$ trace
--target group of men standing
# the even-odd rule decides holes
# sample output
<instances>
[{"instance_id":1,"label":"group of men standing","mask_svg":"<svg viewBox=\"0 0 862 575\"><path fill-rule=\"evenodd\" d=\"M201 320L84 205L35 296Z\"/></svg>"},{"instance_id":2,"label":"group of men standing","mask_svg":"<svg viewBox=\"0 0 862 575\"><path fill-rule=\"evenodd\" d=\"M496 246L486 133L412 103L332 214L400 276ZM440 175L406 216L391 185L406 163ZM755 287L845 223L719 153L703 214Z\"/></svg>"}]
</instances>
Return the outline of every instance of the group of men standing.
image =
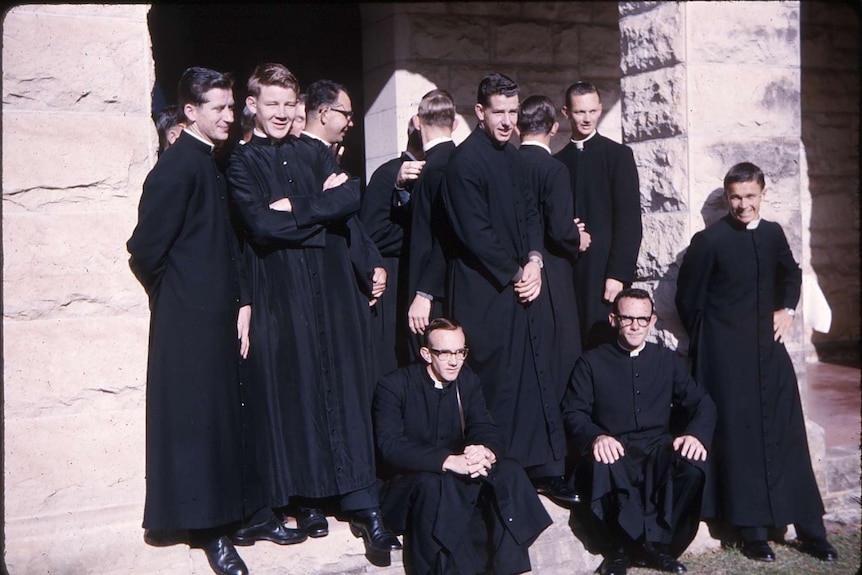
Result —
<instances>
[{"instance_id":1,"label":"group of men standing","mask_svg":"<svg viewBox=\"0 0 862 575\"><path fill-rule=\"evenodd\" d=\"M296 78L281 64L261 64L249 78L246 105L254 126L220 173L212 151L227 140L234 113L231 79L215 71L192 67L181 76L178 93L186 125L145 181L137 226L128 244L131 268L149 293L151 318L147 390L147 496L143 527L155 531L187 529L190 543L202 547L216 574L245 575L247 568L234 547L265 540L284 545L328 534L326 511L335 501L372 561L402 546L392 529L404 535L405 565L410 573L519 573L530 569L528 547L550 521L536 494L577 509L604 558L602 573L621 574L632 562L679 574L686 569L677 561L700 519L700 492L706 476L708 517L739 521L747 555L768 561L758 529L797 521L784 470L738 482L763 482L771 503L761 513L735 514L739 500L723 491L741 458L768 460L764 452L739 453L740 431L730 424L739 399L713 358L726 299L747 288L719 264L728 242L695 240L681 272L678 305L698 351L695 381L676 355L644 340L656 319L648 293L630 289L642 234L637 170L631 150L596 133L602 103L594 85L579 81L568 88L562 110L572 126L572 141L553 158L549 145L558 128L555 105L543 95L521 99L518 85L504 74L488 74L478 86L475 131L455 147L455 101L442 89L424 95L410 124L407 151L375 172L366 188L340 168L333 151L353 124L354 112L345 87L325 79L310 84L304 95L304 131L293 133L300 91ZM782 343L788 314L778 317L768 365L758 371L763 390L752 419L774 408L766 400L794 394L785 408L800 421L795 383ZM799 294L793 259L778 226L767 223L769 253L751 259L766 284L780 271L789 288L780 290L781 306L794 309ZM822 508L812 476L802 479L810 505L799 533L810 551L830 561L836 557L822 530ZM764 441L773 460L807 457L806 438L769 426ZM734 189L763 173L724 184L730 206L728 230L742 219ZM751 362L763 357L767 332L757 320ZM670 427L672 402L688 415L677 436ZM717 418L718 473L707 457ZM726 288L716 296L711 273L725 273ZM751 373L726 375L748 390ZM775 310L761 293L757 317ZM569 475L567 455L582 463ZM285 517L296 517L297 529L286 527ZM517 129L520 150L508 142ZM793 468L793 482L807 471Z\"/></svg>"}]
</instances>

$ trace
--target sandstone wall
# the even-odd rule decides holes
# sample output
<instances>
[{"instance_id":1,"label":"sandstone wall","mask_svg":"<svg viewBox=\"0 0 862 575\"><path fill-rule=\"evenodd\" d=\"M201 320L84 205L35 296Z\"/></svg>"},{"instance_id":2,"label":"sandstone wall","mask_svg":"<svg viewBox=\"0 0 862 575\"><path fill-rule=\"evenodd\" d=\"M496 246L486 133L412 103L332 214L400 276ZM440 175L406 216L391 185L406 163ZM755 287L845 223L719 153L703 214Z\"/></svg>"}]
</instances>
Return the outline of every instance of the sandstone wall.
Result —
<instances>
[{"instance_id":1,"label":"sandstone wall","mask_svg":"<svg viewBox=\"0 0 862 575\"><path fill-rule=\"evenodd\" d=\"M140 521L143 498L144 394L147 312L144 293L128 270L125 243L133 228L142 181L155 160L156 136L149 114L153 70L145 6L28 6L12 8L3 21L3 127L2 188L5 469L5 558L9 573L108 573L135 562L114 549L119 530L140 541Z\"/></svg>"},{"instance_id":2,"label":"sandstone wall","mask_svg":"<svg viewBox=\"0 0 862 575\"><path fill-rule=\"evenodd\" d=\"M822 291L824 303L831 312L831 324L818 325L814 314L824 314L819 307L812 306L810 337L822 357L848 357L858 359L860 333L859 172L859 44L860 32L859 11L844 3L802 2L801 6L802 122L802 137L807 163L807 182L810 193L803 196L806 206L808 240L804 244L810 248L805 271L813 287Z\"/></svg>"},{"instance_id":3,"label":"sandstone wall","mask_svg":"<svg viewBox=\"0 0 862 575\"><path fill-rule=\"evenodd\" d=\"M406 126L423 94L434 88L447 89L455 98L461 125L456 132L456 141L463 140L477 123L473 110L478 84L483 76L494 71L505 73L521 85L521 99L533 94L545 94L561 107L565 88L577 79L593 80L602 92L606 112L599 129L610 138L620 141L619 35L617 4L613 2L453 2L449 3L420 3L362 4L362 14L365 81L366 165L369 178L377 166L399 154L406 144ZM552 147L555 151L564 146L570 134L568 123L564 121Z\"/></svg>"}]
</instances>

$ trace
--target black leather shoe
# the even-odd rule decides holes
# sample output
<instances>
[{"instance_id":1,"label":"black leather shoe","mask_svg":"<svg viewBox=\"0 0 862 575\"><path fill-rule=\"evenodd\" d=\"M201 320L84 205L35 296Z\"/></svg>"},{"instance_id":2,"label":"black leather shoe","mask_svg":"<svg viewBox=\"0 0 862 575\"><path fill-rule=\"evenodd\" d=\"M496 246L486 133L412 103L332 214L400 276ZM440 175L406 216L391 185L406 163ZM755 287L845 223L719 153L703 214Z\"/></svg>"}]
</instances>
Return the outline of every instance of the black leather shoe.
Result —
<instances>
[{"instance_id":1,"label":"black leather shoe","mask_svg":"<svg viewBox=\"0 0 862 575\"><path fill-rule=\"evenodd\" d=\"M361 537L364 541L367 551L388 553L389 551L398 550L402 548L401 544L395 534L384 525L380 509L373 509L354 513L350 520L350 529L352 534L356 537Z\"/></svg>"},{"instance_id":2,"label":"black leather shoe","mask_svg":"<svg viewBox=\"0 0 862 575\"><path fill-rule=\"evenodd\" d=\"M202 546L209 563L214 572L219 575L248 575L248 569L236 550L231 540L227 535L212 539Z\"/></svg>"},{"instance_id":3,"label":"black leather shoe","mask_svg":"<svg viewBox=\"0 0 862 575\"><path fill-rule=\"evenodd\" d=\"M285 545L301 543L307 539L307 533L298 529L292 529L285 527L283 523L273 516L265 522L240 528L233 534L232 539L235 544L239 546L248 546L252 545L257 541L266 540L281 545Z\"/></svg>"},{"instance_id":4,"label":"black leather shoe","mask_svg":"<svg viewBox=\"0 0 862 575\"><path fill-rule=\"evenodd\" d=\"M627 556L621 553L607 556L600 565L597 571L601 575L626 575L628 563L628 559Z\"/></svg>"},{"instance_id":5,"label":"black leather shoe","mask_svg":"<svg viewBox=\"0 0 862 575\"><path fill-rule=\"evenodd\" d=\"M559 506L567 508L572 505L580 503L581 499L574 489L568 486L563 477L547 477L534 479L533 484L539 494L543 495Z\"/></svg>"},{"instance_id":6,"label":"black leather shoe","mask_svg":"<svg viewBox=\"0 0 862 575\"><path fill-rule=\"evenodd\" d=\"M775 553L765 540L759 540L757 541L743 541L741 547L741 551L744 556L753 560L765 562L771 562L775 561Z\"/></svg>"},{"instance_id":7,"label":"black leather shoe","mask_svg":"<svg viewBox=\"0 0 862 575\"><path fill-rule=\"evenodd\" d=\"M315 508L310 508L298 507L295 514L298 529L305 532L309 537L316 538L323 537L328 535L328 522L322 510Z\"/></svg>"},{"instance_id":8,"label":"black leather shoe","mask_svg":"<svg viewBox=\"0 0 862 575\"><path fill-rule=\"evenodd\" d=\"M825 538L821 539L800 540L799 550L822 561L833 562L838 559L838 552Z\"/></svg>"},{"instance_id":9,"label":"black leather shoe","mask_svg":"<svg viewBox=\"0 0 862 575\"><path fill-rule=\"evenodd\" d=\"M634 566L645 567L665 572L674 573L680 575L687 572L686 567L672 556L660 549L655 547L647 542L639 551L633 563Z\"/></svg>"}]
</instances>

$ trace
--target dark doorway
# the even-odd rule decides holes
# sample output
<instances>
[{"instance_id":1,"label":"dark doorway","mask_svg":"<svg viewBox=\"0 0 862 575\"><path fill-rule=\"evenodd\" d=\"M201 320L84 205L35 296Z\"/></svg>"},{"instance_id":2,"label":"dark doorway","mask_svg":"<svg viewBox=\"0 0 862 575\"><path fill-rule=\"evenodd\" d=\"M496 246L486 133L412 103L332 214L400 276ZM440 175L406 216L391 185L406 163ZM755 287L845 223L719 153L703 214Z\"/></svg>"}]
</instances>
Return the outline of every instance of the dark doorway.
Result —
<instances>
[{"instance_id":1,"label":"dark doorway","mask_svg":"<svg viewBox=\"0 0 862 575\"><path fill-rule=\"evenodd\" d=\"M149 14L149 28L152 41L156 81L153 94L153 112L159 111L166 105L175 101L177 81L184 70L191 66L201 66L235 74L236 113L240 113L246 96L245 83L255 65L262 62L275 62L284 64L296 75L302 88L317 79L326 78L342 83L350 94L354 111L362 112L365 108L363 98L361 27L359 4L353 3L336 4L332 3L304 4L191 4L153 5ZM342 164L349 172L365 181L364 132L360 114L358 120L345 139L346 152Z\"/></svg>"}]
</instances>

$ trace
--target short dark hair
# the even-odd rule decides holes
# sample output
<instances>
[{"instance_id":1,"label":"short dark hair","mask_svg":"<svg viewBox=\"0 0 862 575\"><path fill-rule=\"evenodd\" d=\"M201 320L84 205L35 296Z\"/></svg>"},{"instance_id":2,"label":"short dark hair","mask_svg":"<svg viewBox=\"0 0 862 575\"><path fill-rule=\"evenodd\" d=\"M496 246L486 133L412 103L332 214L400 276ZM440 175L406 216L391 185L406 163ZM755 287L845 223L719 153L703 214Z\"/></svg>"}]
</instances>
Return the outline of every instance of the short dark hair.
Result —
<instances>
[{"instance_id":1,"label":"short dark hair","mask_svg":"<svg viewBox=\"0 0 862 575\"><path fill-rule=\"evenodd\" d=\"M414 124L411 116L407 126L407 137L408 135L407 146L407 150L422 150L423 146L421 135L421 132L415 128Z\"/></svg>"},{"instance_id":2,"label":"short dark hair","mask_svg":"<svg viewBox=\"0 0 862 575\"><path fill-rule=\"evenodd\" d=\"M565 104L568 108L571 104L571 101L574 96L578 96L595 93L601 103L601 95L595 86L591 83L583 81L577 81L568 87L565 93Z\"/></svg>"},{"instance_id":3,"label":"short dark hair","mask_svg":"<svg viewBox=\"0 0 862 575\"><path fill-rule=\"evenodd\" d=\"M155 119L155 124L158 134L160 149L163 150L168 147L167 134L168 130L186 121L186 119L179 105L169 105L156 114Z\"/></svg>"},{"instance_id":4,"label":"short dark hair","mask_svg":"<svg viewBox=\"0 0 862 575\"><path fill-rule=\"evenodd\" d=\"M276 86L293 90L298 94L300 90L299 84L295 76L283 65L275 63L264 63L256 66L252 74L249 78L247 85L248 94L254 97L259 97L262 86Z\"/></svg>"},{"instance_id":5,"label":"short dark hair","mask_svg":"<svg viewBox=\"0 0 862 575\"><path fill-rule=\"evenodd\" d=\"M297 103L301 103L305 106L307 99L307 94L305 93L301 93L297 95Z\"/></svg>"},{"instance_id":6,"label":"short dark hair","mask_svg":"<svg viewBox=\"0 0 862 575\"><path fill-rule=\"evenodd\" d=\"M556 110L551 100L543 95L533 95L521 102L518 120L518 126L522 135L543 134L549 134L551 131L555 122Z\"/></svg>"},{"instance_id":7,"label":"short dark hair","mask_svg":"<svg viewBox=\"0 0 862 575\"><path fill-rule=\"evenodd\" d=\"M495 95L501 95L508 97L518 95L520 90L519 86L510 78L503 74L495 72L484 77L480 83L477 92L477 103L487 107L490 102L490 98Z\"/></svg>"},{"instance_id":8,"label":"short dark hair","mask_svg":"<svg viewBox=\"0 0 862 575\"><path fill-rule=\"evenodd\" d=\"M462 325L457 320L440 317L431 320L425 330L423 340L423 344L425 347L429 347L430 335L433 332L438 330L455 331L459 329L463 331Z\"/></svg>"},{"instance_id":9,"label":"short dark hair","mask_svg":"<svg viewBox=\"0 0 862 575\"><path fill-rule=\"evenodd\" d=\"M205 96L208 91L217 88L229 90L233 88L233 78L231 74L218 72L210 69L199 67L190 67L183 72L178 84L178 104L182 110L187 103L197 106L204 104L207 100Z\"/></svg>"},{"instance_id":10,"label":"short dark hair","mask_svg":"<svg viewBox=\"0 0 862 575\"><path fill-rule=\"evenodd\" d=\"M756 181L762 190L765 186L765 177L763 171L755 164L748 162L743 162L735 165L727 172L723 182L723 186L725 193L729 193L729 189L732 184Z\"/></svg>"},{"instance_id":11,"label":"short dark hair","mask_svg":"<svg viewBox=\"0 0 862 575\"><path fill-rule=\"evenodd\" d=\"M447 90L439 89L434 89L425 94L422 98L418 106L418 116L423 124L430 126L449 128L453 127L456 113L454 100Z\"/></svg>"},{"instance_id":12,"label":"short dark hair","mask_svg":"<svg viewBox=\"0 0 862 575\"><path fill-rule=\"evenodd\" d=\"M316 114L319 108L323 106L331 106L337 102L339 93L342 91L346 92L342 84L329 80L323 79L314 82L307 87L306 96L306 115Z\"/></svg>"},{"instance_id":13,"label":"short dark hair","mask_svg":"<svg viewBox=\"0 0 862 575\"><path fill-rule=\"evenodd\" d=\"M637 288L627 288L620 291L613 301L613 313L619 315L619 302L625 298L643 300L649 301L651 309L651 314L654 313L654 303L649 293L643 289Z\"/></svg>"},{"instance_id":14,"label":"short dark hair","mask_svg":"<svg viewBox=\"0 0 862 575\"><path fill-rule=\"evenodd\" d=\"M247 105L245 105L240 116L240 125L243 135L253 131L255 127L255 115Z\"/></svg>"}]
</instances>

